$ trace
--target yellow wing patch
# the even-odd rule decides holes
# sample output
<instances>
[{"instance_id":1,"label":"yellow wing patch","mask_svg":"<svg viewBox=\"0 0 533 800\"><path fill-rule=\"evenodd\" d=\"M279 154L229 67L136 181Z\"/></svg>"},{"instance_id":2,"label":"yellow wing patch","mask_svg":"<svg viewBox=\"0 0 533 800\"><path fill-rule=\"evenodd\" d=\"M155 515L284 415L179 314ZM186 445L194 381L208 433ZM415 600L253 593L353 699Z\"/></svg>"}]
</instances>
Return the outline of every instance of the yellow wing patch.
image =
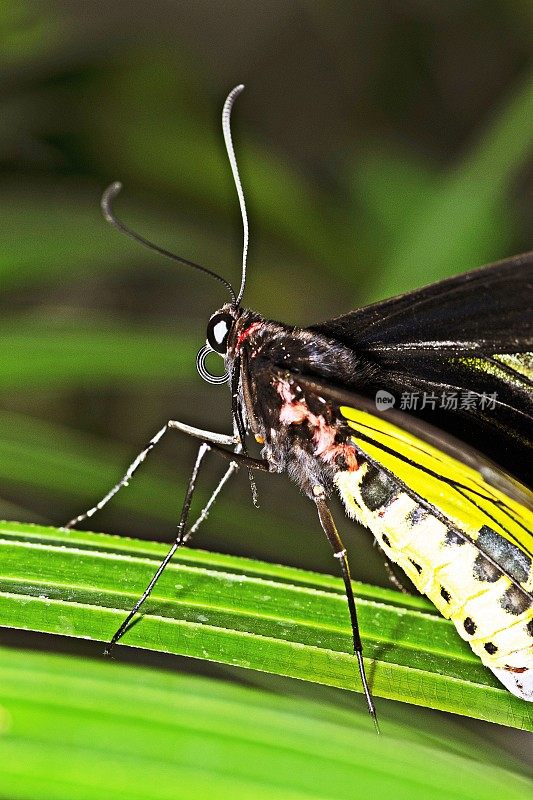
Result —
<instances>
[{"instance_id":1,"label":"yellow wing patch","mask_svg":"<svg viewBox=\"0 0 533 800\"><path fill-rule=\"evenodd\" d=\"M398 478L404 485L454 523L475 542L481 528L487 526L518 547L531 559L533 552L533 511L486 482L479 471L463 463L417 436L380 417L343 405L339 410L355 433L354 440L358 448L372 460Z\"/></svg>"},{"instance_id":2,"label":"yellow wing patch","mask_svg":"<svg viewBox=\"0 0 533 800\"><path fill-rule=\"evenodd\" d=\"M498 354L493 357L495 359L529 380L533 380L533 352L525 352L527 353L505 354Z\"/></svg>"}]
</instances>

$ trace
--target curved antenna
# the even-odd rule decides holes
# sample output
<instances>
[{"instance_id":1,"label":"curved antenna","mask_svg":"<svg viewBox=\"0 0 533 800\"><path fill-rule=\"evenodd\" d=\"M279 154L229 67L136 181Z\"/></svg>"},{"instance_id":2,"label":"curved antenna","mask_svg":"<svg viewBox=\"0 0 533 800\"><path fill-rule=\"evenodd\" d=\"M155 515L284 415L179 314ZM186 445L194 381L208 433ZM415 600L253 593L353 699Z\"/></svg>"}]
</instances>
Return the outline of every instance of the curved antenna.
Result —
<instances>
[{"instance_id":1,"label":"curved antenna","mask_svg":"<svg viewBox=\"0 0 533 800\"><path fill-rule=\"evenodd\" d=\"M226 149L232 172L234 181L238 196L242 219L243 227L243 247L242 262L241 285L234 305L238 306L243 296L246 280L246 269L249 238L249 229L245 201L232 140L230 122L232 108L236 98L244 90L244 85L240 84L231 91L225 101L222 113L222 126Z\"/></svg>"},{"instance_id":2,"label":"curved antenna","mask_svg":"<svg viewBox=\"0 0 533 800\"><path fill-rule=\"evenodd\" d=\"M231 284L218 274L196 263L175 254L149 241L129 228L120 220L116 216L112 210L112 202L121 190L123 185L119 182L114 182L104 191L101 201L101 208L104 216L107 221L121 232L149 249L183 265L191 267L208 275L224 285L230 293L233 306L238 305L238 300Z\"/></svg>"}]
</instances>

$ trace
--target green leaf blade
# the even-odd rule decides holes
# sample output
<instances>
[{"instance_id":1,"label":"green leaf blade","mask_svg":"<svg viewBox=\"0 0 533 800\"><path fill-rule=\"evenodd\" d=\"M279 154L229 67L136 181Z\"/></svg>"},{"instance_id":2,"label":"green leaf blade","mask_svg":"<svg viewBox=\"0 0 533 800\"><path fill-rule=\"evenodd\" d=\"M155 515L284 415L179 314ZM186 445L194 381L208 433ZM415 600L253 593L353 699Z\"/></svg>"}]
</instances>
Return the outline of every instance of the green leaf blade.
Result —
<instances>
[{"instance_id":1,"label":"green leaf blade","mask_svg":"<svg viewBox=\"0 0 533 800\"><path fill-rule=\"evenodd\" d=\"M340 580L312 573L184 548L166 569L139 617L122 638L122 644L224 663L352 690L360 690L356 663L351 652L349 621ZM98 534L70 532L4 522L0 527L0 625L105 641L109 640L148 583L166 550L165 546ZM440 617L429 603L416 599L413 604L396 592L356 584L361 631L373 694L379 696L450 711L533 731L533 708L501 687L458 636L450 623Z\"/></svg>"},{"instance_id":2,"label":"green leaf blade","mask_svg":"<svg viewBox=\"0 0 533 800\"><path fill-rule=\"evenodd\" d=\"M495 764L493 752L465 739L460 753L443 747L439 740L411 727L388 722L383 737L373 736L368 715L291 698L279 697L233 685L156 670L47 654L0 650L0 783L3 794L14 800L30 797L35 800L91 800L105 796L150 800L187 799L199 796L295 800L352 797L355 786L362 796L423 800L430 796L444 796L453 800L468 800L496 793L512 800L526 800L532 783L518 772Z\"/></svg>"}]
</instances>

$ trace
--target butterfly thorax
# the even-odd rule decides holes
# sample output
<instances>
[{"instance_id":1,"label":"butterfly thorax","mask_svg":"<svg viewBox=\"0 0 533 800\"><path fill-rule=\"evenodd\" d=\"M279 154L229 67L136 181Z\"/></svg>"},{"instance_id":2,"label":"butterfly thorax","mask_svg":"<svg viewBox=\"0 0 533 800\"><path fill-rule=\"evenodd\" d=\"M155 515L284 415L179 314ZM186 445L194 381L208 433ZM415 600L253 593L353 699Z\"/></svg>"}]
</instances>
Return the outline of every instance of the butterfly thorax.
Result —
<instances>
[{"instance_id":1,"label":"butterfly thorax","mask_svg":"<svg viewBox=\"0 0 533 800\"><path fill-rule=\"evenodd\" d=\"M307 396L293 377L299 374L316 377L338 385L354 388L366 384L372 375L372 366L353 351L332 339L311 333L307 330L266 320L254 312L243 311L235 323L226 358L226 367L231 372L237 365L240 371L239 396L247 428L263 446L262 455L279 472L286 471L305 493L312 497L313 486L320 484L332 491L335 474L340 470L357 469L358 465L355 448L350 440L350 429L341 421L332 403L320 396ZM284 377L284 372L290 365L291 377Z\"/></svg>"}]
</instances>

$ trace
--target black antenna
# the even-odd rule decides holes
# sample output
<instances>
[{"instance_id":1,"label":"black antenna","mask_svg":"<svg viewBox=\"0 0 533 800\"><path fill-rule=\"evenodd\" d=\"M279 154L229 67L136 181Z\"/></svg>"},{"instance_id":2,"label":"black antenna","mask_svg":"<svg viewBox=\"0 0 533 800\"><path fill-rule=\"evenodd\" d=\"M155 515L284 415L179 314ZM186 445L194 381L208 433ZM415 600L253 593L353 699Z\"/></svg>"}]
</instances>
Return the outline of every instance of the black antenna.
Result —
<instances>
[{"instance_id":1,"label":"black antenna","mask_svg":"<svg viewBox=\"0 0 533 800\"><path fill-rule=\"evenodd\" d=\"M121 190L123 185L119 182L114 182L104 191L101 201L101 208L106 221L123 233L147 248L183 265L193 268L202 272L215 279L224 285L230 293L232 300L232 305L237 306L239 301L230 283L221 276L214 272L196 263L175 254L149 241L129 228L117 218L112 209L112 202Z\"/></svg>"}]
</instances>

